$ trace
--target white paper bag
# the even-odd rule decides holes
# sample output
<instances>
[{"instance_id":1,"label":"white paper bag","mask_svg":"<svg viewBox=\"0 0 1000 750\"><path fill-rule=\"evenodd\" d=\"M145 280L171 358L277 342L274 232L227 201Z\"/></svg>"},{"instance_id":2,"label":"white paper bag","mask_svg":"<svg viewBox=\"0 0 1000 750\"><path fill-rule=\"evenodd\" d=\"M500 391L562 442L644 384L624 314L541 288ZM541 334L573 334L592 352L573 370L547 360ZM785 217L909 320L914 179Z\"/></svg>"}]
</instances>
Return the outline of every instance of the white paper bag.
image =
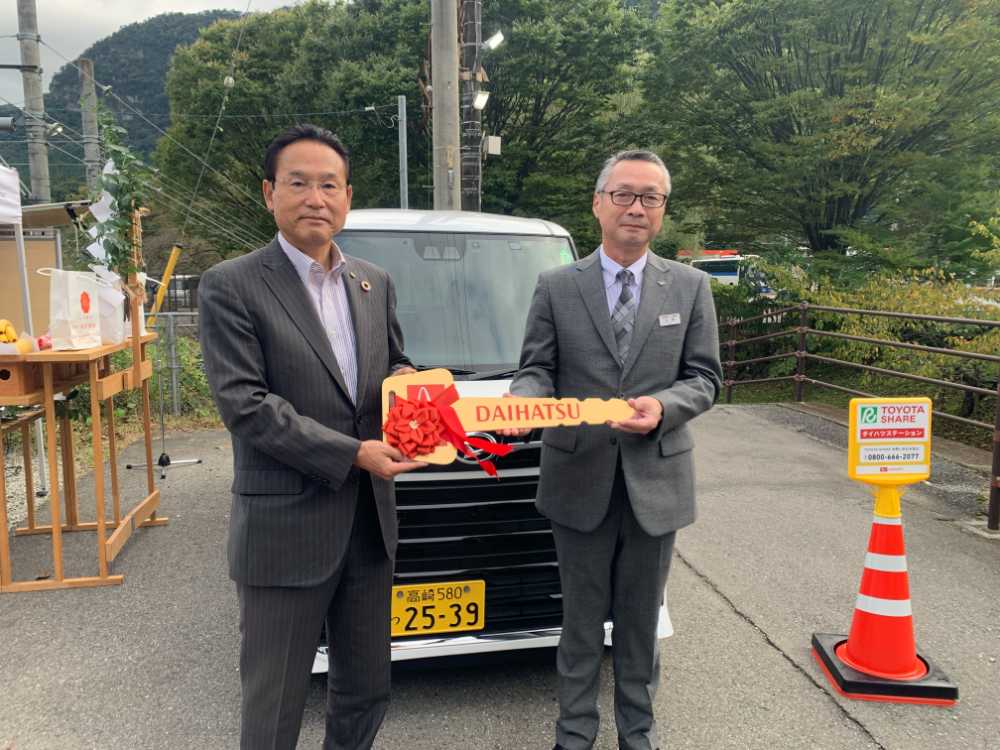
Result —
<instances>
[{"instance_id":1,"label":"white paper bag","mask_svg":"<svg viewBox=\"0 0 1000 750\"><path fill-rule=\"evenodd\" d=\"M50 329L53 350L71 350L97 347L101 345L101 335L99 311L99 285L96 275L91 272L64 271L52 268L38 269L39 274L50 276Z\"/></svg>"},{"instance_id":2,"label":"white paper bag","mask_svg":"<svg viewBox=\"0 0 1000 750\"><path fill-rule=\"evenodd\" d=\"M125 340L129 335L131 328L125 324L127 298L124 292L120 276L103 265L93 267L99 283L99 311L101 340L103 344L116 344Z\"/></svg>"}]
</instances>

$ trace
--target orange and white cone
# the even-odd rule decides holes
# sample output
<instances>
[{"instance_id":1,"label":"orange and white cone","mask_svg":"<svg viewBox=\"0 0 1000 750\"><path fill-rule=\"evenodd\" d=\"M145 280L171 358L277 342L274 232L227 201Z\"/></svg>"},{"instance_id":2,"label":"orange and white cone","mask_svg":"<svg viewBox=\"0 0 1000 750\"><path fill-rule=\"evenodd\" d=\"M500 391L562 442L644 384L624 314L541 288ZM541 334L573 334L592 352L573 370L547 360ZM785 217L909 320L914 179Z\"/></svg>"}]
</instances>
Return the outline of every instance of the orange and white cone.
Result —
<instances>
[{"instance_id":1,"label":"orange and white cone","mask_svg":"<svg viewBox=\"0 0 1000 750\"><path fill-rule=\"evenodd\" d=\"M848 641L836 649L837 656L846 664L857 671L887 679L904 680L918 679L927 673L927 666L917 657L901 516L885 516L875 513L863 573Z\"/></svg>"},{"instance_id":2,"label":"orange and white cone","mask_svg":"<svg viewBox=\"0 0 1000 750\"><path fill-rule=\"evenodd\" d=\"M876 489L875 514L850 633L846 639L842 635L813 633L812 653L824 674L839 693L851 699L927 704L943 706L953 705L958 700L958 689L930 659L916 651L898 487L881 486Z\"/></svg>"}]
</instances>

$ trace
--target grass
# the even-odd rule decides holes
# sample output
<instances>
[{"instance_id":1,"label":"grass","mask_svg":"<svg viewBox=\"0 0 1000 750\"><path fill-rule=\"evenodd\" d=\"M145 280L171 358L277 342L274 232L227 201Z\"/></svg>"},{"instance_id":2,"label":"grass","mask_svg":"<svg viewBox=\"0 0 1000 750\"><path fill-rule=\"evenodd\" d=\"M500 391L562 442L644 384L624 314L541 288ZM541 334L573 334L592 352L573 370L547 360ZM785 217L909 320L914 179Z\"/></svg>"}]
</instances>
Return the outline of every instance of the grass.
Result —
<instances>
[{"instance_id":1,"label":"grass","mask_svg":"<svg viewBox=\"0 0 1000 750\"><path fill-rule=\"evenodd\" d=\"M74 448L74 464L78 473L90 471L93 467L92 433L89 421L72 420ZM163 419L167 437L182 433L205 429L215 429L224 427L219 417L208 417L189 415L168 415ZM117 418L115 423L116 451L119 458L128 447L143 439L143 428L141 416L122 420ZM160 430L158 414L155 410L155 401L151 417L151 432L155 461ZM102 421L102 444L106 461L108 453L107 426L106 422Z\"/></svg>"}]
</instances>

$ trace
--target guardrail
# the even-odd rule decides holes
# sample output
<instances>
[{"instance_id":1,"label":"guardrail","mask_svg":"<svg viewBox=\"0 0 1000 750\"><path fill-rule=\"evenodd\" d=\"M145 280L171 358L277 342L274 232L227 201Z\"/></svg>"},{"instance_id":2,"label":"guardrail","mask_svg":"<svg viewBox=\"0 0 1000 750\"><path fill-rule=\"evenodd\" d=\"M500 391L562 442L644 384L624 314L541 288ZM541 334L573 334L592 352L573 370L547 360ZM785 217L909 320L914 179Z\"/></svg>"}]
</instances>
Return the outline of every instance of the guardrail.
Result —
<instances>
[{"instance_id":1,"label":"guardrail","mask_svg":"<svg viewBox=\"0 0 1000 750\"><path fill-rule=\"evenodd\" d=\"M725 373L725 401L731 404L733 387L789 380L794 383L795 400L801 402L804 398L804 388L808 384L861 397L875 397L875 395L813 378L807 376L807 362L811 360L962 391L996 399L995 420L993 424L936 410L932 413L937 417L992 431L993 437L992 466L986 527L994 531L1000 530L1000 375L996 390L898 371L825 356L809 351L809 337L822 337L916 351L996 364L1000 374L1000 356L917 344L909 342L858 336L810 327L810 313L817 312L889 318L988 328L1000 328L1000 321L996 321L824 306L804 302L749 318L722 322L723 331L728 328L728 339L720 343L729 356L723 362ZM747 365L775 361L790 358L796 358L796 370L793 375L736 380L737 369ZM743 360L736 360L736 347L795 336L797 349ZM780 325L797 313L798 325L778 331L737 339L739 329L752 323Z\"/></svg>"}]
</instances>

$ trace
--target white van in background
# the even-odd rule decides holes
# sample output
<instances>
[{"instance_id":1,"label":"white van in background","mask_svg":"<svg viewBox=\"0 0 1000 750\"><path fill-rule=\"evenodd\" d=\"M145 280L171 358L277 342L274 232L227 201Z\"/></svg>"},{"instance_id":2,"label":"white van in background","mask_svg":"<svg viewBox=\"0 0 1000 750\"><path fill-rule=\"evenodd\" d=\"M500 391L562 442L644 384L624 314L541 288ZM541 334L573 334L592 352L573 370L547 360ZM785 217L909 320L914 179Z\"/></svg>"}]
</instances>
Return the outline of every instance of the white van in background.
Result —
<instances>
[{"instance_id":1,"label":"white van in background","mask_svg":"<svg viewBox=\"0 0 1000 750\"><path fill-rule=\"evenodd\" d=\"M742 282L747 283L753 287L759 296L774 298L774 292L768 285L763 275L755 265L755 261L760 259L759 255L748 254L746 255L724 255L716 257L705 257L689 260L692 266L707 273L714 279L724 285L736 285Z\"/></svg>"}]
</instances>

